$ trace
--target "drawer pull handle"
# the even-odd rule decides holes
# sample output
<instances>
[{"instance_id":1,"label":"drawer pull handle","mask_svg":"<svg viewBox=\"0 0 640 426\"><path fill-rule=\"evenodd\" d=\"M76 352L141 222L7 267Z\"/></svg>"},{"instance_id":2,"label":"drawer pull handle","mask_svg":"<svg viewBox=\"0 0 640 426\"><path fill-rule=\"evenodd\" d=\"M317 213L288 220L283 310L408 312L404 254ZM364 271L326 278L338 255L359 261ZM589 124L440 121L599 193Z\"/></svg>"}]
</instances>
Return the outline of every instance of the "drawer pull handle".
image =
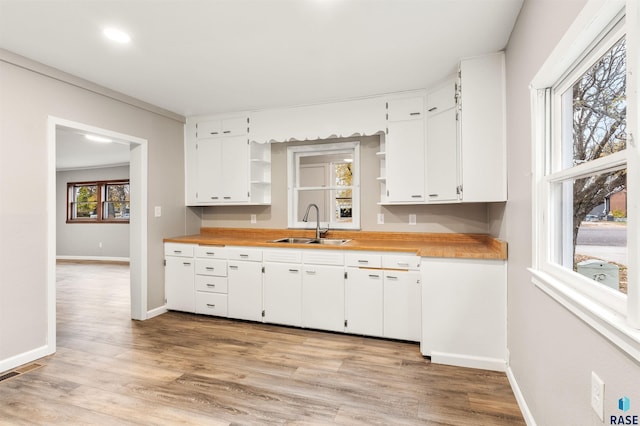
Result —
<instances>
[{"instance_id":1,"label":"drawer pull handle","mask_svg":"<svg viewBox=\"0 0 640 426\"><path fill-rule=\"evenodd\" d=\"M173 253L177 254L181 254L183 252L180 250L174 250Z\"/></svg>"},{"instance_id":2,"label":"drawer pull handle","mask_svg":"<svg viewBox=\"0 0 640 426\"><path fill-rule=\"evenodd\" d=\"M305 272L309 275L315 275L316 273L316 271L314 270L308 270Z\"/></svg>"},{"instance_id":3,"label":"drawer pull handle","mask_svg":"<svg viewBox=\"0 0 640 426\"><path fill-rule=\"evenodd\" d=\"M240 254L239 257L243 258L247 258L250 256L247 254Z\"/></svg>"},{"instance_id":4,"label":"drawer pull handle","mask_svg":"<svg viewBox=\"0 0 640 426\"><path fill-rule=\"evenodd\" d=\"M216 200L219 198L216 196L212 196L211 199Z\"/></svg>"},{"instance_id":5,"label":"drawer pull handle","mask_svg":"<svg viewBox=\"0 0 640 426\"><path fill-rule=\"evenodd\" d=\"M372 278L379 278L380 276L376 274L369 274L369 277Z\"/></svg>"},{"instance_id":6,"label":"drawer pull handle","mask_svg":"<svg viewBox=\"0 0 640 426\"><path fill-rule=\"evenodd\" d=\"M429 194L429 197L436 197L440 194Z\"/></svg>"},{"instance_id":7,"label":"drawer pull handle","mask_svg":"<svg viewBox=\"0 0 640 426\"><path fill-rule=\"evenodd\" d=\"M438 109L436 108L438 107L433 107L429 109L428 108L428 112L432 112Z\"/></svg>"},{"instance_id":8,"label":"drawer pull handle","mask_svg":"<svg viewBox=\"0 0 640 426\"><path fill-rule=\"evenodd\" d=\"M289 269L289 272L293 273L297 273L300 271L297 269Z\"/></svg>"},{"instance_id":9,"label":"drawer pull handle","mask_svg":"<svg viewBox=\"0 0 640 426\"><path fill-rule=\"evenodd\" d=\"M401 261L397 262L397 265L402 266L407 266L408 268L409 264L408 262L399 262Z\"/></svg>"},{"instance_id":10,"label":"drawer pull handle","mask_svg":"<svg viewBox=\"0 0 640 426\"><path fill-rule=\"evenodd\" d=\"M219 133L217 132L210 132L211 135L216 135Z\"/></svg>"},{"instance_id":11,"label":"drawer pull handle","mask_svg":"<svg viewBox=\"0 0 640 426\"><path fill-rule=\"evenodd\" d=\"M212 267L205 267L205 269L209 271L212 271L216 268Z\"/></svg>"},{"instance_id":12,"label":"drawer pull handle","mask_svg":"<svg viewBox=\"0 0 640 426\"><path fill-rule=\"evenodd\" d=\"M207 287L215 287L215 284L211 284L209 283L205 285L207 285Z\"/></svg>"},{"instance_id":13,"label":"drawer pull handle","mask_svg":"<svg viewBox=\"0 0 640 426\"><path fill-rule=\"evenodd\" d=\"M423 195L414 194L416 195L411 195L412 198L421 198L422 196Z\"/></svg>"},{"instance_id":14,"label":"drawer pull handle","mask_svg":"<svg viewBox=\"0 0 640 426\"><path fill-rule=\"evenodd\" d=\"M211 308L215 308L215 304L207 304L207 307Z\"/></svg>"},{"instance_id":15,"label":"drawer pull handle","mask_svg":"<svg viewBox=\"0 0 640 426\"><path fill-rule=\"evenodd\" d=\"M238 266L234 265L229 265L229 269L232 269L237 270L238 268Z\"/></svg>"},{"instance_id":16,"label":"drawer pull handle","mask_svg":"<svg viewBox=\"0 0 640 426\"><path fill-rule=\"evenodd\" d=\"M222 132L225 134L228 134L232 132L229 130L227 130Z\"/></svg>"},{"instance_id":17,"label":"drawer pull handle","mask_svg":"<svg viewBox=\"0 0 640 426\"><path fill-rule=\"evenodd\" d=\"M183 265L188 266L192 265L191 264L190 262L183 262Z\"/></svg>"},{"instance_id":18,"label":"drawer pull handle","mask_svg":"<svg viewBox=\"0 0 640 426\"><path fill-rule=\"evenodd\" d=\"M393 276L387 275L386 278L388 279L397 280L398 278L397 276Z\"/></svg>"},{"instance_id":19,"label":"drawer pull handle","mask_svg":"<svg viewBox=\"0 0 640 426\"><path fill-rule=\"evenodd\" d=\"M422 114L419 112L413 112L409 114L411 115L409 116L417 116Z\"/></svg>"},{"instance_id":20,"label":"drawer pull handle","mask_svg":"<svg viewBox=\"0 0 640 426\"><path fill-rule=\"evenodd\" d=\"M231 198L230 196L224 196L223 199L228 200L232 199Z\"/></svg>"},{"instance_id":21,"label":"drawer pull handle","mask_svg":"<svg viewBox=\"0 0 640 426\"><path fill-rule=\"evenodd\" d=\"M368 264L369 261L367 260L358 260L357 262L359 263Z\"/></svg>"},{"instance_id":22,"label":"drawer pull handle","mask_svg":"<svg viewBox=\"0 0 640 426\"><path fill-rule=\"evenodd\" d=\"M206 252L206 255L211 255L211 256L215 255L215 252Z\"/></svg>"}]
</instances>

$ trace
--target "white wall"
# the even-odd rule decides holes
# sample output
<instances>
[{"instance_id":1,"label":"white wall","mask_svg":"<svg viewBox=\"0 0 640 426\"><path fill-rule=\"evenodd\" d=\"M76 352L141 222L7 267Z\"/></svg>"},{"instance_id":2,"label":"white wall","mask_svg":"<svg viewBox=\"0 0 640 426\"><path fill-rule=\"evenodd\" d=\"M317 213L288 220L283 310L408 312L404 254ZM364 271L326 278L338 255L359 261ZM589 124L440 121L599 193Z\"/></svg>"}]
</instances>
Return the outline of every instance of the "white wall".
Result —
<instances>
[{"instance_id":1,"label":"white wall","mask_svg":"<svg viewBox=\"0 0 640 426\"><path fill-rule=\"evenodd\" d=\"M47 189L49 184L47 127L49 115L148 140L148 241L144 242L148 252L148 310L164 305L163 237L186 234L194 229L192 215L186 216L184 205L183 142L184 126L180 116L144 108L130 99L4 51L0 51L0 272L0 365L5 361L36 352L47 345L47 226L49 213L46 209ZM162 206L162 218L153 217L154 206Z\"/></svg>"},{"instance_id":2,"label":"white wall","mask_svg":"<svg viewBox=\"0 0 640 426\"><path fill-rule=\"evenodd\" d=\"M115 258L128 258L130 254L129 223L67 223L66 219L67 205L67 183L72 182L80 182L123 179L129 179L129 166L120 166L118 167L110 167L63 171L57 171L56 179L56 256L68 258L92 258L96 257Z\"/></svg>"},{"instance_id":3,"label":"white wall","mask_svg":"<svg viewBox=\"0 0 640 426\"><path fill-rule=\"evenodd\" d=\"M375 154L379 149L379 136L369 136L326 140L330 143L355 140L360 141L361 171L360 179L361 185L361 229L368 231L395 232L442 232L485 233L489 232L487 220L487 204L467 204L392 206L379 206L380 194L380 187L376 178L380 175L378 158ZM287 228L287 164L286 149L288 145L313 144L313 141L298 143L273 143L271 147L272 153L272 206L222 207L209 207L202 209L202 227L238 227ZM385 222L382 226L377 224L377 213L383 213ZM416 214L416 225L408 225L409 214ZM250 221L250 214L257 214L257 223L252 225ZM495 203L500 206L505 203Z\"/></svg>"},{"instance_id":4,"label":"white wall","mask_svg":"<svg viewBox=\"0 0 640 426\"><path fill-rule=\"evenodd\" d=\"M531 196L532 190L531 167L531 118L529 84L535 74L585 4L584 0L526 0L507 48L507 120L509 201L504 212L505 221L499 230L509 243L508 289L508 346L510 353L510 368L533 416L538 425L602 425L590 406L590 388L591 372L595 371L605 382L605 414L615 414L617 399L625 394L639 403L640 367L616 347L533 285L527 268L531 265Z\"/></svg>"}]
</instances>

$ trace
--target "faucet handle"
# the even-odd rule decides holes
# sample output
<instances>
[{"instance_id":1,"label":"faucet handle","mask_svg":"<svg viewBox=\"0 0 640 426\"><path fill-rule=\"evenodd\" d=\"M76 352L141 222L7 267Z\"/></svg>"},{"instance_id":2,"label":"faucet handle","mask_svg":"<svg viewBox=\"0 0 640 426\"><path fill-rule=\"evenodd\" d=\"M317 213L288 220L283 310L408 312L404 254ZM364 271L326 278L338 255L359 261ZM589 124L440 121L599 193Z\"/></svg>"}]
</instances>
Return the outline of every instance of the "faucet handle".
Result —
<instances>
[{"instance_id":1,"label":"faucet handle","mask_svg":"<svg viewBox=\"0 0 640 426\"><path fill-rule=\"evenodd\" d=\"M323 238L324 238L329 231L329 227L325 228L320 228L320 237Z\"/></svg>"}]
</instances>

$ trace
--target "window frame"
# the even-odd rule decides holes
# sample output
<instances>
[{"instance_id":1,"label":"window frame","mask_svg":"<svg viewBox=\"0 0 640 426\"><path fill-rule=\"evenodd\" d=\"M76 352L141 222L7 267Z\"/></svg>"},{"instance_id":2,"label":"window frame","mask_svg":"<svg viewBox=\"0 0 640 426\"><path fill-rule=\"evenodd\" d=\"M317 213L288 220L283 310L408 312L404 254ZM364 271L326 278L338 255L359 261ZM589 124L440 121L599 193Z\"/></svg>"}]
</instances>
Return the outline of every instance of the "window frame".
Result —
<instances>
[{"instance_id":1,"label":"window frame","mask_svg":"<svg viewBox=\"0 0 640 426\"><path fill-rule=\"evenodd\" d=\"M320 226L327 229L360 230L360 141L347 141L336 143L328 143L304 145L287 146L288 190L288 228L305 229L310 228L309 222L296 221L296 214L298 206L298 192L299 176L298 171L300 168L299 154L306 155L311 155L319 153L325 154L329 154L351 150L353 155L352 170L352 185L345 187L334 186L315 188L328 191L329 195L334 194L339 190L347 189L351 189L352 193L352 203L351 222L336 222L332 220L321 222Z\"/></svg>"},{"instance_id":2,"label":"window frame","mask_svg":"<svg viewBox=\"0 0 640 426\"><path fill-rule=\"evenodd\" d=\"M638 45L638 29L633 27L640 19L637 6L625 7L625 3L600 0L590 0L576 20L534 78L530 86L531 100L533 151L532 230L532 281L536 286L640 362L640 284L638 280L638 241L639 210L637 202L640 190L633 182L640 177L639 151L634 138L638 124L638 78L629 72L638 64L638 54L632 50ZM626 166L627 172L628 217L627 225L628 241L628 292L626 296L618 291L599 284L553 261L558 239L563 234L557 230L562 218L554 215L554 186L559 182L591 175L596 171L605 172ZM571 77L581 75L624 35L627 39L627 148L622 151L563 170L558 150L562 149L561 127L559 117L562 93L576 81Z\"/></svg>"},{"instance_id":3,"label":"window frame","mask_svg":"<svg viewBox=\"0 0 640 426\"><path fill-rule=\"evenodd\" d=\"M123 218L104 218L105 203L109 202L105 200L106 188L110 185L131 185L129 179L113 179L111 180L79 181L75 182L67 182L66 223L71 224L85 223L85 224L108 223L113 223L126 224L130 223L130 216ZM97 198L96 202L97 206L96 210L97 214L95 218L78 218L73 215L74 211L75 195L75 188L79 186L97 186Z\"/></svg>"}]
</instances>

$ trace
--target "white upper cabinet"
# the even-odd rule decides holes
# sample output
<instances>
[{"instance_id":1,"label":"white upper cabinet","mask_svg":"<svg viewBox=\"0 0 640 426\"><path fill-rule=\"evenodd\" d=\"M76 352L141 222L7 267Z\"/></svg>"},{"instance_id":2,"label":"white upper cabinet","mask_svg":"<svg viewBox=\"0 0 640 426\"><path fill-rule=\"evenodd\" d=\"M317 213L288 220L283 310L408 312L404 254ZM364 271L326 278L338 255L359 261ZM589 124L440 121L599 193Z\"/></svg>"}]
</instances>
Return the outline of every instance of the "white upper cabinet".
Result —
<instances>
[{"instance_id":1,"label":"white upper cabinet","mask_svg":"<svg viewBox=\"0 0 640 426\"><path fill-rule=\"evenodd\" d=\"M186 130L185 155L186 205L223 205L266 204L270 203L270 146L256 146L249 143L249 119L246 115L228 116L195 117L187 119Z\"/></svg>"},{"instance_id":2,"label":"white upper cabinet","mask_svg":"<svg viewBox=\"0 0 640 426\"><path fill-rule=\"evenodd\" d=\"M461 184L463 202L480 202L507 201L506 166L505 88L505 71L504 54L500 53L465 59L460 62L459 102L460 114Z\"/></svg>"},{"instance_id":3,"label":"white upper cabinet","mask_svg":"<svg viewBox=\"0 0 640 426\"><path fill-rule=\"evenodd\" d=\"M387 128L384 145L385 149L385 180L386 190L382 195L381 203L422 203L425 199L425 134L424 111L424 95L415 95L404 98L389 99L387 104L388 116Z\"/></svg>"},{"instance_id":4,"label":"white upper cabinet","mask_svg":"<svg viewBox=\"0 0 640 426\"><path fill-rule=\"evenodd\" d=\"M459 164L455 92L456 79L451 79L439 88L427 93L426 112L426 174L427 198L428 202L454 202L458 200Z\"/></svg>"}]
</instances>

